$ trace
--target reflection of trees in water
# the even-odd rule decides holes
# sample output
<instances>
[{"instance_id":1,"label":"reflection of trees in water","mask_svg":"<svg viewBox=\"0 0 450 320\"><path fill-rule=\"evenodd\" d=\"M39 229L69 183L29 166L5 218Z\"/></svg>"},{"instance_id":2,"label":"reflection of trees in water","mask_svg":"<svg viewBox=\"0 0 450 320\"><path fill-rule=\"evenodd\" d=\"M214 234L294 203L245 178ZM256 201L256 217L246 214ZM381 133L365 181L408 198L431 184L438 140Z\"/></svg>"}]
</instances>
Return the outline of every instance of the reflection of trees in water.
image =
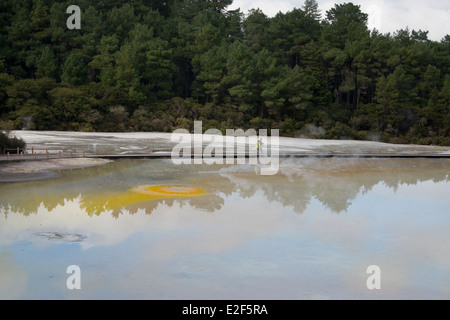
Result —
<instances>
[{"instance_id":1,"label":"reflection of trees in water","mask_svg":"<svg viewBox=\"0 0 450 320\"><path fill-rule=\"evenodd\" d=\"M367 193L380 183L396 191L401 184L412 185L428 180L435 182L448 181L450 169L449 160L385 159L296 159L282 162L279 174L272 176L258 176L253 169L236 172L224 170L219 174L215 171L211 173L198 173L199 166L178 167L171 171L167 163L159 163L155 166L142 165L137 167L133 162L120 163L106 171L96 167L73 172L62 177L48 180L4 184L0 186L0 208L4 213L17 212L25 215L36 214L41 205L50 212L58 206L64 206L67 201L80 201L80 208L92 216L107 212L118 218L125 209L130 214L136 214L140 209L150 214L160 205L171 207L176 204L181 207L189 206L213 213L221 208L225 202L225 198L234 193L243 198L253 197L260 191L269 202L276 202L292 207L295 212L301 213L305 210L312 199L316 199L332 211L338 213L346 210L359 195ZM189 198L144 199L123 205L117 205L112 199L125 188L145 183L150 184L186 184L205 189L210 193L204 196ZM171 175L171 179L164 178Z\"/></svg>"},{"instance_id":2,"label":"reflection of trees in water","mask_svg":"<svg viewBox=\"0 0 450 320\"><path fill-rule=\"evenodd\" d=\"M75 199L80 193L55 190L50 194L47 193L47 187L43 187L39 182L33 182L31 183L23 182L21 183L15 183L10 186L4 183L0 196L0 208L7 214L8 211L20 213L24 215L36 214L38 209L42 206L46 210L50 211L54 210L57 206L63 206L67 200Z\"/></svg>"},{"instance_id":3,"label":"reflection of trees in water","mask_svg":"<svg viewBox=\"0 0 450 320\"><path fill-rule=\"evenodd\" d=\"M261 176L255 177L250 172L244 173L235 173L227 171L221 175L233 183L232 189L238 192L243 197L251 197L258 191L262 191L268 201L281 203L285 206L291 206L295 212L301 213L305 210L312 199L317 199L327 208L334 212L338 213L346 210L359 195L367 193L375 186L381 183L395 192L401 184L412 185L429 180L436 182L449 181L450 163L446 160L440 160L428 159L424 160L410 159L294 159L281 162L280 173L276 176Z\"/></svg>"},{"instance_id":4,"label":"reflection of trees in water","mask_svg":"<svg viewBox=\"0 0 450 320\"><path fill-rule=\"evenodd\" d=\"M205 210L209 212L213 212L216 210L220 209L224 202L222 198L213 194L209 195L195 197L155 199L139 200L133 203L124 205L119 205L107 199L116 196L112 194L108 197L103 197L99 198L95 196L94 197L87 195L81 198L80 204L80 208L86 211L89 216L104 214L105 212L109 212L113 217L117 218L126 210L128 215L129 214L133 215L143 210L146 214L151 214L158 206L163 205L170 207L174 206L176 204L181 208L189 206Z\"/></svg>"},{"instance_id":5,"label":"reflection of trees in water","mask_svg":"<svg viewBox=\"0 0 450 320\"><path fill-rule=\"evenodd\" d=\"M347 209L360 193L364 194L369 192L375 186L381 183L395 191L402 184L410 185L432 179L436 182L448 181L450 167L448 161L421 161L406 159L350 159L346 160L324 159L304 162L298 158L294 163L294 170L289 170L289 165L285 166L284 173L287 177L294 175L303 179L305 188L300 189L301 199L308 199L315 198L332 211L338 213Z\"/></svg>"}]
</instances>

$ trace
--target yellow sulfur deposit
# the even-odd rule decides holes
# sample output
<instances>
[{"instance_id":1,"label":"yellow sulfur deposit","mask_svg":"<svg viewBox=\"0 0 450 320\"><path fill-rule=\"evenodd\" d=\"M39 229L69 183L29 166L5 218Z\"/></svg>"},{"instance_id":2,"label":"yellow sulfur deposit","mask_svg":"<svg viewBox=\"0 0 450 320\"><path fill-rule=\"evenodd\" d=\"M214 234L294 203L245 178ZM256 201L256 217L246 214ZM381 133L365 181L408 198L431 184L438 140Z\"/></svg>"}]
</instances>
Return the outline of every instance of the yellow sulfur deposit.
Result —
<instances>
[{"instance_id":1,"label":"yellow sulfur deposit","mask_svg":"<svg viewBox=\"0 0 450 320\"><path fill-rule=\"evenodd\" d=\"M183 197L187 197L200 196L206 194L206 191L202 189L192 187L180 186L139 186L131 190L137 193L144 194L148 196L148 198L162 198Z\"/></svg>"},{"instance_id":2,"label":"yellow sulfur deposit","mask_svg":"<svg viewBox=\"0 0 450 320\"><path fill-rule=\"evenodd\" d=\"M83 201L83 207L91 214L98 214L105 209L113 210L149 200L156 199L178 198L185 197L194 197L206 195L208 193L203 189L184 186L162 186L155 185L151 186L139 186L122 192L105 194L94 197L86 197Z\"/></svg>"}]
</instances>

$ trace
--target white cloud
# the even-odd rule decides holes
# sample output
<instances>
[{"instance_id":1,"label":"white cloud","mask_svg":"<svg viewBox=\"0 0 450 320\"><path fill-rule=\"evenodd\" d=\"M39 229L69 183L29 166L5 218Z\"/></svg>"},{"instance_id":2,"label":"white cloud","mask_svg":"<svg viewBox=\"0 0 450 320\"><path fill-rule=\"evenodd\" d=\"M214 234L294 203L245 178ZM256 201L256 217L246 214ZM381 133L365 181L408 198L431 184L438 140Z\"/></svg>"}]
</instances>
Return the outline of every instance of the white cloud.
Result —
<instances>
[{"instance_id":1,"label":"white cloud","mask_svg":"<svg viewBox=\"0 0 450 320\"><path fill-rule=\"evenodd\" d=\"M375 28L383 33L393 33L400 29L404 29L407 27L411 30L418 30L429 31L428 38L439 42L446 34L450 34L450 0L396 0L392 1L384 0L350 0L346 1L338 0L318 0L319 7L323 15L337 3L339 4L351 2L361 6L361 10L369 15L368 26L371 30ZM286 12L296 8L302 8L304 1L302 0L295 1L289 0L272 1L266 0L261 1L253 0L234 0L234 3L228 9L233 9L240 8L242 12L246 13L253 8L260 8L267 16L272 17L279 12Z\"/></svg>"}]
</instances>

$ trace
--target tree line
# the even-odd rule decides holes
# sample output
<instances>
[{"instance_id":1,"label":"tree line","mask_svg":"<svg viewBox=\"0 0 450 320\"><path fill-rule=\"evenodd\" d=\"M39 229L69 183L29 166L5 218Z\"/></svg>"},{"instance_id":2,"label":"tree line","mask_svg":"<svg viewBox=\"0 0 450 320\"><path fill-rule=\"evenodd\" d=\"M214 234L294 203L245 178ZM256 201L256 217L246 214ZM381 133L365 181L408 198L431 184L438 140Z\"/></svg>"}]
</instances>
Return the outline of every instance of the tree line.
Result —
<instances>
[{"instance_id":1,"label":"tree line","mask_svg":"<svg viewBox=\"0 0 450 320\"><path fill-rule=\"evenodd\" d=\"M337 139L374 139L387 142L450 145L450 34L439 42L428 39L428 31L403 29L387 35L367 28L368 15L352 3L337 4L326 12L324 20L316 0L306 0L302 7L270 17L257 8L244 13L239 10L227 10L233 0L100 0L96 1L76 0L81 10L81 29L68 30L66 9L74 1L32 0L1 0L0 8L0 128L5 129L100 131L155 131L170 132L177 128L193 129L193 120L203 120L203 129L214 128L222 130L229 128L279 129L281 135Z\"/></svg>"}]
</instances>

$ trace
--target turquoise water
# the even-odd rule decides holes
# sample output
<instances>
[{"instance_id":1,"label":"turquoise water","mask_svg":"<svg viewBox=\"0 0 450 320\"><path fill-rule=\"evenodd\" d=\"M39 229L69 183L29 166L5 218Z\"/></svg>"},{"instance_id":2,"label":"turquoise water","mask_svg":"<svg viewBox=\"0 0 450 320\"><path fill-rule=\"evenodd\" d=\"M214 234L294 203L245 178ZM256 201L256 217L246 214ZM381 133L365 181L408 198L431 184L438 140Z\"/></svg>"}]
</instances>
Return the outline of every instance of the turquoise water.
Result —
<instances>
[{"instance_id":1,"label":"turquoise water","mask_svg":"<svg viewBox=\"0 0 450 320\"><path fill-rule=\"evenodd\" d=\"M176 166L168 160L128 160L112 162L102 166L57 172L53 178L34 181L0 183L0 298L5 299L399 299L450 299L450 257L447 246L450 241L450 161L444 159L298 159L281 161L279 173L274 176L261 176L251 165L192 165ZM196 197L156 199L137 199L129 195L131 188L144 185L185 186L204 189L208 194ZM368 290L367 283L369 265L379 265L381 289ZM80 269L80 289L69 289L66 283L70 275L66 268L76 264Z\"/></svg>"}]
</instances>

